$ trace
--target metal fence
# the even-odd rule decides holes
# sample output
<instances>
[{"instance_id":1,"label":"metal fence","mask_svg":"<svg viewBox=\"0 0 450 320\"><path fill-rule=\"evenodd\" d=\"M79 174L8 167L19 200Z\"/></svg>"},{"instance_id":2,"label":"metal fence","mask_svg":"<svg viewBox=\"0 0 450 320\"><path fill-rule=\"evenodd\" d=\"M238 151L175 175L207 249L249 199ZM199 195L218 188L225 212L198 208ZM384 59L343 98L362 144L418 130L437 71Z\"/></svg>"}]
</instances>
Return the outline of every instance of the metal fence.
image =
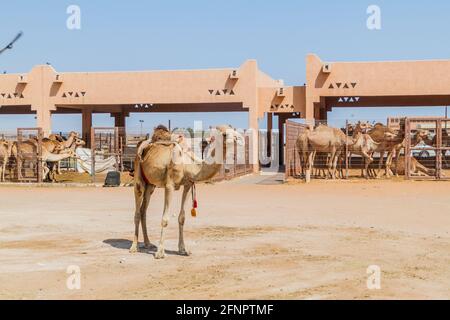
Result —
<instances>
[{"instance_id":1,"label":"metal fence","mask_svg":"<svg viewBox=\"0 0 450 320\"><path fill-rule=\"evenodd\" d=\"M405 122L405 166L406 170L405 175L407 179L434 180L443 180L450 179L450 140L449 136L450 124L450 120L445 118L407 118ZM422 142L417 144L414 140L414 136L420 130L425 130L428 134L427 138Z\"/></svg>"},{"instance_id":2,"label":"metal fence","mask_svg":"<svg viewBox=\"0 0 450 320\"><path fill-rule=\"evenodd\" d=\"M353 152L349 142L342 150L336 164L336 177L344 179L362 177L375 178L384 175L405 176L406 179L426 179L437 180L450 179L450 141L449 137L450 127L450 120L445 118L431 118L402 118L398 126L391 128L398 136L404 138L403 142L399 140L394 152L382 151L371 153L372 160L366 172L366 160L359 152ZM296 144L300 134L309 128L305 125L287 120L286 127L285 172L286 178L294 178L298 179L305 178L305 169L306 159L302 159ZM313 166L312 177L317 178L329 177L328 169L330 165L330 152L317 152ZM339 128L347 137L352 138L352 131L357 121L346 121L345 128ZM416 137L420 130L428 132L428 136L418 143ZM390 166L386 166L389 160Z\"/></svg>"},{"instance_id":3,"label":"metal fence","mask_svg":"<svg viewBox=\"0 0 450 320\"><path fill-rule=\"evenodd\" d=\"M227 147L224 143L223 160L224 164L219 172L213 177L212 181L215 182L229 180L249 174L253 172L253 166L250 161L250 137L245 136L244 145L239 147L237 142L234 142L232 153L233 159L227 159L227 154L230 154L229 150L227 150Z\"/></svg>"},{"instance_id":4,"label":"metal fence","mask_svg":"<svg viewBox=\"0 0 450 320\"><path fill-rule=\"evenodd\" d=\"M16 133L9 132L0 134L0 182L43 182L43 152L42 145L43 133L40 128L18 128Z\"/></svg>"}]
</instances>

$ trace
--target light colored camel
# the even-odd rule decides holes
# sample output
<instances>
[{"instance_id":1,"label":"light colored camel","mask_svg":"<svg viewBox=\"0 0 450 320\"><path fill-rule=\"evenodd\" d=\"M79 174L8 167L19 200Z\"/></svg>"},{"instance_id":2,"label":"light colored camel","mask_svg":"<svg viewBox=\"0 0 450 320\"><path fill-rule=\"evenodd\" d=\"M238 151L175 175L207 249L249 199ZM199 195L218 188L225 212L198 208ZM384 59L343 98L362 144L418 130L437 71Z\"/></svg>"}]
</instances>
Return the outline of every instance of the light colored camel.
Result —
<instances>
[{"instance_id":1,"label":"light colored camel","mask_svg":"<svg viewBox=\"0 0 450 320\"><path fill-rule=\"evenodd\" d=\"M390 128L378 122L372 129L368 131L368 135L378 144L377 148L373 152L380 153L380 157L378 167L377 179L381 174L381 170L383 166L384 161L384 157L387 152L387 156L388 155L385 166L385 173L388 178L393 174L391 170L392 160L395 155L395 151L404 141L404 132L396 132Z\"/></svg>"},{"instance_id":2,"label":"light colored camel","mask_svg":"<svg viewBox=\"0 0 450 320\"><path fill-rule=\"evenodd\" d=\"M379 149L379 143L375 142L369 134L363 133L364 131L369 129L368 123L363 125L359 122L352 131L353 131L353 144L348 145L349 158L351 162L352 154L361 155L364 161L364 167L362 170L362 174L366 179L369 176L368 169L373 160L372 156L375 150Z\"/></svg>"},{"instance_id":3,"label":"light colored camel","mask_svg":"<svg viewBox=\"0 0 450 320\"><path fill-rule=\"evenodd\" d=\"M77 137L75 137L70 145L68 145L67 141L64 141L63 145L66 149L70 149L75 152L77 148L80 148L86 145L86 142ZM59 162L53 163L52 168L51 170L53 175L56 175L56 173L60 175L62 174L61 169L61 161L57 161Z\"/></svg>"},{"instance_id":4,"label":"light colored camel","mask_svg":"<svg viewBox=\"0 0 450 320\"><path fill-rule=\"evenodd\" d=\"M14 159L16 163L17 177L19 180L22 179L22 169L23 163L27 160L37 160L38 150L38 144L36 140L32 139L19 142L14 142L12 147L11 154ZM48 158L61 152L66 149L61 145L54 146L50 144L42 144L42 159L44 163ZM52 151L47 149L48 145Z\"/></svg>"},{"instance_id":5,"label":"light colored camel","mask_svg":"<svg viewBox=\"0 0 450 320\"><path fill-rule=\"evenodd\" d=\"M431 169L427 168L414 158L411 158L410 167L410 171L412 175L421 176L430 176L435 175L436 172L435 169ZM399 175L406 175L405 164L405 157L403 156L398 156L399 160L396 164L394 168Z\"/></svg>"},{"instance_id":6,"label":"light colored camel","mask_svg":"<svg viewBox=\"0 0 450 320\"><path fill-rule=\"evenodd\" d=\"M450 147L450 136L446 128L442 128L442 147L446 147L446 148ZM425 144L433 147L437 147L437 135L434 136L434 137L430 139L428 135L424 140ZM447 158L446 156L447 150L443 150L441 151L442 155L442 162L447 168L448 164Z\"/></svg>"},{"instance_id":7,"label":"light colored camel","mask_svg":"<svg viewBox=\"0 0 450 320\"><path fill-rule=\"evenodd\" d=\"M44 182L48 177L51 182L56 182L55 176L53 175L49 178L48 176L51 170L48 167L47 163L58 163L62 160L64 160L70 158L77 158L77 156L74 151L75 150L69 149L65 149L57 153L43 152L42 161L43 159L43 178Z\"/></svg>"},{"instance_id":8,"label":"light colored camel","mask_svg":"<svg viewBox=\"0 0 450 320\"><path fill-rule=\"evenodd\" d=\"M164 241L165 231L169 222L169 208L172 197L174 191L184 187L183 191L181 207L178 220L179 226L179 242L178 247L180 255L189 255L190 253L185 246L184 240L185 206L189 194L195 183L209 180L215 176L223 165L219 163L200 159L191 152L184 151L177 142L170 141L172 138L164 128L160 128L162 132L155 132L151 144L144 143L140 146L135 160L134 187L136 208L135 213L135 233L130 252L136 252L138 247L139 224L142 223L142 229L146 248L151 247L147 232L146 219L146 213L151 196L156 188L164 188L165 192L164 208L161 225L161 234L159 246L154 258L160 259L165 257ZM217 139L211 139L206 151L207 155L214 157L216 148L221 146ZM166 135L162 141L154 138Z\"/></svg>"},{"instance_id":9,"label":"light colored camel","mask_svg":"<svg viewBox=\"0 0 450 320\"><path fill-rule=\"evenodd\" d=\"M0 140L0 171L1 169L0 176L0 182L4 182L5 180L5 175L6 167L11 156L12 149L13 143L8 141L2 140Z\"/></svg>"},{"instance_id":10,"label":"light colored camel","mask_svg":"<svg viewBox=\"0 0 450 320\"><path fill-rule=\"evenodd\" d=\"M309 129L301 133L297 139L296 143L298 152L301 154L301 158L305 162L306 172L306 182L310 182L312 169L314 165L315 156L317 152L331 154L327 161L327 170L329 175L332 179L336 179L337 166L338 160L346 145L353 145L354 141L348 137L340 129L332 128L324 125L320 125L313 130Z\"/></svg>"}]
</instances>

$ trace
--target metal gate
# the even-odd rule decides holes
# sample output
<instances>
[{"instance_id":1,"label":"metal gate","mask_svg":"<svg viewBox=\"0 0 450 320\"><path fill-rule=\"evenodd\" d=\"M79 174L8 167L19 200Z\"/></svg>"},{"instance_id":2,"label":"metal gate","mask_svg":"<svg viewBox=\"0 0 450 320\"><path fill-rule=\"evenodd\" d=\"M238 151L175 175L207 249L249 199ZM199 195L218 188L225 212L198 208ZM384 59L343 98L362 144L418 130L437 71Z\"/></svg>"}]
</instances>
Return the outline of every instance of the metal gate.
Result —
<instances>
[{"instance_id":1,"label":"metal gate","mask_svg":"<svg viewBox=\"0 0 450 320\"><path fill-rule=\"evenodd\" d=\"M16 148L17 152L17 156L15 160L16 177L18 182L34 182L41 183L43 179L43 170L42 147L43 132L41 128L17 128L17 143Z\"/></svg>"},{"instance_id":2,"label":"metal gate","mask_svg":"<svg viewBox=\"0 0 450 320\"><path fill-rule=\"evenodd\" d=\"M296 144L298 136L309 127L306 125L287 120L286 123L286 137L285 160L285 177L287 178L292 177L296 178L300 178L303 174L302 170L302 166Z\"/></svg>"},{"instance_id":3,"label":"metal gate","mask_svg":"<svg viewBox=\"0 0 450 320\"><path fill-rule=\"evenodd\" d=\"M90 168L92 180L94 182L99 182L104 180L107 171L102 170L108 167L117 171L123 171L122 155L124 134L124 128L114 127L100 127L91 129L91 153ZM102 167L103 163L105 168Z\"/></svg>"},{"instance_id":4,"label":"metal gate","mask_svg":"<svg viewBox=\"0 0 450 320\"><path fill-rule=\"evenodd\" d=\"M405 122L405 173L406 179L431 180L443 180L450 179L450 137L449 133L450 129L450 119L446 118L407 118ZM414 137L419 130L426 130L429 134L428 138L418 144L413 143Z\"/></svg>"},{"instance_id":5,"label":"metal gate","mask_svg":"<svg viewBox=\"0 0 450 320\"><path fill-rule=\"evenodd\" d=\"M216 181L230 180L237 177L243 176L249 174L253 172L253 166L250 162L250 137L245 134L245 140L243 148L238 147L237 142L234 143L234 147L233 158L231 161L227 161L226 157L227 153L226 146L224 143L223 160L223 164L224 164L219 172L212 180L218 182Z\"/></svg>"}]
</instances>

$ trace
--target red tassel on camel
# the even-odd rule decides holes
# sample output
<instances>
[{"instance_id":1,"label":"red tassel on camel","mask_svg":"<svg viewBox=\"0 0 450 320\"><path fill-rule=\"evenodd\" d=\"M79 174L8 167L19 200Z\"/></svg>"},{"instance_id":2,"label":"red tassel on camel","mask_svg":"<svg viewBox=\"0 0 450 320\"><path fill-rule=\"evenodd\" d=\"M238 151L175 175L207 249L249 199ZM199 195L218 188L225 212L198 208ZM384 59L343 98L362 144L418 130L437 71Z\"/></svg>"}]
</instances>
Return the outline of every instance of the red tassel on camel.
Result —
<instances>
[{"instance_id":1,"label":"red tassel on camel","mask_svg":"<svg viewBox=\"0 0 450 320\"><path fill-rule=\"evenodd\" d=\"M191 216L195 218L196 216L197 218L197 213L198 203L196 197L196 191L195 184L193 184L192 187L192 199L193 203L191 212Z\"/></svg>"}]
</instances>

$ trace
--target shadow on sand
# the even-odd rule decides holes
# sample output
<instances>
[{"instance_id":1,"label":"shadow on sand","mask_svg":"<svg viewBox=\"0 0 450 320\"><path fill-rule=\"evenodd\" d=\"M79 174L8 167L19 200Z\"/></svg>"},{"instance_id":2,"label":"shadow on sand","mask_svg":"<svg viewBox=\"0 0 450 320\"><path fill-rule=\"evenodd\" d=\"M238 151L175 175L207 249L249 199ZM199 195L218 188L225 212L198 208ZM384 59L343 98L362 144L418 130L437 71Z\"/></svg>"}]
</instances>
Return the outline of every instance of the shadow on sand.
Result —
<instances>
[{"instance_id":1,"label":"shadow on sand","mask_svg":"<svg viewBox=\"0 0 450 320\"><path fill-rule=\"evenodd\" d=\"M119 249L125 250L129 250L133 242L127 239L108 239L103 241L103 243L110 245L112 247ZM151 247L147 249L144 247L144 243L139 243L138 248L138 253L150 254L154 255L155 254L157 250L157 246L151 244ZM169 255L176 255L180 256L180 255L178 251L167 250L166 248L165 253Z\"/></svg>"}]
</instances>

